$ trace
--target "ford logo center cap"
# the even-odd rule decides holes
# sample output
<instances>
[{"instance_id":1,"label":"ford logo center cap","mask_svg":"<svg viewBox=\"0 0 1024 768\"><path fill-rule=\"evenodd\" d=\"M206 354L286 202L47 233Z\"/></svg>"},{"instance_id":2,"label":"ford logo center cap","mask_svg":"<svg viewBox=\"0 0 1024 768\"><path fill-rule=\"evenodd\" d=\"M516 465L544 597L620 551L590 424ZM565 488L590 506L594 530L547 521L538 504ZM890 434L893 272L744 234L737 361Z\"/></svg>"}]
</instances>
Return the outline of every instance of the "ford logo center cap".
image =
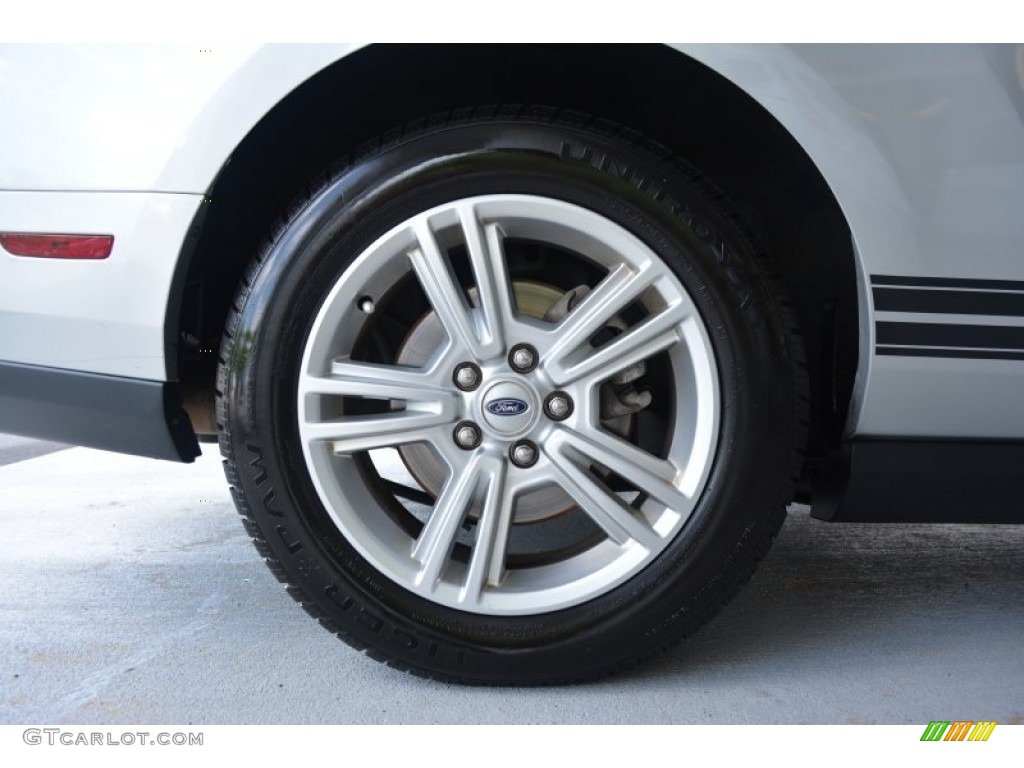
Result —
<instances>
[{"instance_id":1,"label":"ford logo center cap","mask_svg":"<svg viewBox=\"0 0 1024 768\"><path fill-rule=\"evenodd\" d=\"M529 409L528 403L522 400L515 398L499 398L486 403L485 407L488 412L497 416L516 416L526 413Z\"/></svg>"},{"instance_id":2,"label":"ford logo center cap","mask_svg":"<svg viewBox=\"0 0 1024 768\"><path fill-rule=\"evenodd\" d=\"M530 428L539 412L537 396L530 386L521 381L499 380L485 390L479 406L483 423L499 436L504 439L523 433Z\"/></svg>"}]
</instances>

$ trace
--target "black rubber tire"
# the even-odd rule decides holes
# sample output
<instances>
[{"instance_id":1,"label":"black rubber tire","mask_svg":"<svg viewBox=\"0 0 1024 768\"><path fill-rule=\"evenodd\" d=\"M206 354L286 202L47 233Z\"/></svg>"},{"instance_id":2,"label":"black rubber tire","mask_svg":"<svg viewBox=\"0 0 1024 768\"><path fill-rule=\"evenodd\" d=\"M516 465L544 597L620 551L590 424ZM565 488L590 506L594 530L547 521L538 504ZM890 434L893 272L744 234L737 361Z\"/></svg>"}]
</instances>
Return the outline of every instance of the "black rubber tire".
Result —
<instances>
[{"instance_id":1,"label":"black rubber tire","mask_svg":"<svg viewBox=\"0 0 1024 768\"><path fill-rule=\"evenodd\" d=\"M806 373L799 334L784 295L767 270L767 262L715 191L684 162L633 132L583 116L536 108L478 108L427 119L384 137L299 201L249 268L230 313L222 344L217 409L224 466L235 502L258 549L290 594L328 629L372 657L417 674L465 683L534 684L575 681L608 674L655 654L695 631L724 605L753 572L782 523L800 466L807 421ZM308 475L297 435L295 392L298 362L314 315L338 275L370 242L397 222L448 199L494 192L544 194L577 202L622 224L650 245L675 272L702 312L718 362L722 403L718 452L700 501L680 534L648 568L601 597L568 609L526 617L480 616L447 608L407 592L378 573L331 525Z\"/></svg>"}]
</instances>

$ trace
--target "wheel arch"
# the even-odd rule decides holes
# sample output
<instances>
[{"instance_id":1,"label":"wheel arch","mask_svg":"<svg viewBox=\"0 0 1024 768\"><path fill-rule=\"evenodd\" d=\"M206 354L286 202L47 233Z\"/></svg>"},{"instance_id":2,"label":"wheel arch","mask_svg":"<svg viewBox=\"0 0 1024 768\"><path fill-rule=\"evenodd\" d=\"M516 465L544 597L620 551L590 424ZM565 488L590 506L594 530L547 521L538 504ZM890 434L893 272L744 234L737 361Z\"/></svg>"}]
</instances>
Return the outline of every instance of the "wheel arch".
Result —
<instances>
[{"instance_id":1,"label":"wheel arch","mask_svg":"<svg viewBox=\"0 0 1024 768\"><path fill-rule=\"evenodd\" d=\"M594 114L631 127L678 152L729 193L734 208L764 242L793 299L807 346L812 402L808 478L821 458L839 446L848 422L857 368L866 299L857 297L858 266L848 220L829 183L805 148L828 149L821 132L834 131L839 119L817 125L801 103L790 105L778 96L777 82L760 78L750 64L766 57L774 73L789 62L802 77L806 68L782 46L752 52L746 47L625 45L437 46L376 45L358 49L315 74L284 97L245 135L212 182L182 251L168 308L166 352L169 378L181 380L187 408L198 433L211 430L216 346L234 292L259 244L300 193L333 165L370 138L421 116L479 104L510 103L549 104Z\"/></svg>"}]
</instances>

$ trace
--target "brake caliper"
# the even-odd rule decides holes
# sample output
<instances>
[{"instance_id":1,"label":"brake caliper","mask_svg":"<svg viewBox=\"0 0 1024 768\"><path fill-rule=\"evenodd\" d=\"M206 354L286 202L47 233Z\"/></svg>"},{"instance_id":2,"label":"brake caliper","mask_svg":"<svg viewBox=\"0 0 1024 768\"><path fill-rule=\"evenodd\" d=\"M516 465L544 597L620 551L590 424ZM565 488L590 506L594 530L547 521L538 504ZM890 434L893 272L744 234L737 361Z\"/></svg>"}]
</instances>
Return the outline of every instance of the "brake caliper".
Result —
<instances>
[{"instance_id":1,"label":"brake caliper","mask_svg":"<svg viewBox=\"0 0 1024 768\"><path fill-rule=\"evenodd\" d=\"M640 361L619 372L600 387L600 417L602 425L610 431L626 438L632 429L633 416L651 404L652 396L648 390L636 387L647 371L646 362ZM551 323L558 323L568 315L586 296L591 290L587 285L580 285L566 292L544 315L544 320ZM595 339L607 340L624 332L627 326L621 318L615 317L595 335ZM592 345L597 346L592 340Z\"/></svg>"}]
</instances>

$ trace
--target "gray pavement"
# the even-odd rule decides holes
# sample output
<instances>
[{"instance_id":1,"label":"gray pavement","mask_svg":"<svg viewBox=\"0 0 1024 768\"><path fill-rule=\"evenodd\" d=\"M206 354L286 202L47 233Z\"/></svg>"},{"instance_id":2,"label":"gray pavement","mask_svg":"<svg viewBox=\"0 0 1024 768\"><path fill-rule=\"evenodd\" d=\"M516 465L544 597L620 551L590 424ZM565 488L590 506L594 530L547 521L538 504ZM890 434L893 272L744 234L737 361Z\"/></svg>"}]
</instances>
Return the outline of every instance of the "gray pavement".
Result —
<instances>
[{"instance_id":1,"label":"gray pavement","mask_svg":"<svg viewBox=\"0 0 1024 768\"><path fill-rule=\"evenodd\" d=\"M55 452L70 447L64 444L34 440L18 436L0 433L0 466L2 466Z\"/></svg>"},{"instance_id":2,"label":"gray pavement","mask_svg":"<svg viewBox=\"0 0 1024 768\"><path fill-rule=\"evenodd\" d=\"M0 723L924 723L936 719L994 719L1003 725L1024 719L1024 669L1020 647L1024 631L1024 527L831 525L811 520L803 507L794 509L774 548L739 598L698 635L652 664L615 679L576 687L502 690L465 688L420 680L372 662L325 632L294 603L265 568L239 524L224 483L214 445L193 465L179 465L75 448L0 466Z\"/></svg>"}]
</instances>

